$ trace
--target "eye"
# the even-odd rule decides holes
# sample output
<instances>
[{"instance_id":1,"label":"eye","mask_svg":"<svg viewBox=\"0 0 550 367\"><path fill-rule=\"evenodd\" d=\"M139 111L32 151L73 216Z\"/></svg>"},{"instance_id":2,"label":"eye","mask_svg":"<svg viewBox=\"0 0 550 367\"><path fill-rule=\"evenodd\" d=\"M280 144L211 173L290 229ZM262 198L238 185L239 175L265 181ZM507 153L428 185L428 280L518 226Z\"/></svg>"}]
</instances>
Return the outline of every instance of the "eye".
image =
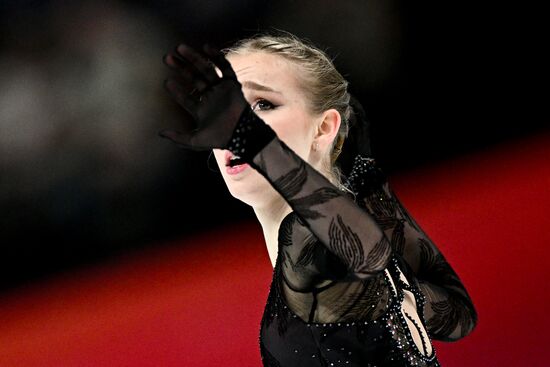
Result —
<instances>
[{"instance_id":1,"label":"eye","mask_svg":"<svg viewBox=\"0 0 550 367\"><path fill-rule=\"evenodd\" d=\"M258 99L252 106L252 110L255 111L263 111L270 110L275 108L275 105L272 103L264 99Z\"/></svg>"}]
</instances>

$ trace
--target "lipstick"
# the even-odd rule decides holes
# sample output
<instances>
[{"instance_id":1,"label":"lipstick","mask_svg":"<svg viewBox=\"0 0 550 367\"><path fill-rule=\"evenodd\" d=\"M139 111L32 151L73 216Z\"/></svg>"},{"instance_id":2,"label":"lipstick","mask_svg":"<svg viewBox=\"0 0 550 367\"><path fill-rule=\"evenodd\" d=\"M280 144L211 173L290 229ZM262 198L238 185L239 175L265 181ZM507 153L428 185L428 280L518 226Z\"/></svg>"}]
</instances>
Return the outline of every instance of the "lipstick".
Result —
<instances>
[{"instance_id":1,"label":"lipstick","mask_svg":"<svg viewBox=\"0 0 550 367\"><path fill-rule=\"evenodd\" d=\"M225 158L226 166L226 170L227 174L232 175L234 175L239 173L243 171L250 166L248 165L250 164L245 163L240 157L235 155L231 152L230 151L226 151Z\"/></svg>"}]
</instances>

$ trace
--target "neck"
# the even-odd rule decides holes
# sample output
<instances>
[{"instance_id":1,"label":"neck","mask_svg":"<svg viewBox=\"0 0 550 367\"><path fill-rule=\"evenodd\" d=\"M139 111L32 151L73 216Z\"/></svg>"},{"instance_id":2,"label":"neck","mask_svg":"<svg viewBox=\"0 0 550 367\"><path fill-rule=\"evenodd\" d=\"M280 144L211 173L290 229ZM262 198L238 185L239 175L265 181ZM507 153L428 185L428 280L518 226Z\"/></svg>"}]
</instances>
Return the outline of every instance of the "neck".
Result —
<instances>
[{"instance_id":1,"label":"neck","mask_svg":"<svg viewBox=\"0 0 550 367\"><path fill-rule=\"evenodd\" d=\"M261 225L266 243L266 245L272 266L275 266L275 264L278 252L278 231L281 223L285 216L289 214L292 210L288 204L280 197L270 204L262 207L253 207L254 211Z\"/></svg>"},{"instance_id":2,"label":"neck","mask_svg":"<svg viewBox=\"0 0 550 367\"><path fill-rule=\"evenodd\" d=\"M280 197L279 197L269 204L261 207L253 207L254 211L264 231L269 228L278 227L285 216L291 212L292 210L286 201Z\"/></svg>"}]
</instances>

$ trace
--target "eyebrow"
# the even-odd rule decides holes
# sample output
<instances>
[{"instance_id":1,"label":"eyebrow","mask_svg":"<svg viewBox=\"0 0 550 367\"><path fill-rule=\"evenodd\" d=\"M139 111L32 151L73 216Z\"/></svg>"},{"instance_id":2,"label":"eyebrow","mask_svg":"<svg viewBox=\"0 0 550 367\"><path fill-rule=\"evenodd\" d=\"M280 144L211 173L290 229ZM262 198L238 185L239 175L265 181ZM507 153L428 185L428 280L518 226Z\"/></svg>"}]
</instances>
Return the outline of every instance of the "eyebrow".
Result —
<instances>
[{"instance_id":1,"label":"eyebrow","mask_svg":"<svg viewBox=\"0 0 550 367\"><path fill-rule=\"evenodd\" d=\"M275 90L267 86L259 84L255 82L251 81L246 81L243 83L243 87L250 89L261 91L270 92L281 94L281 92Z\"/></svg>"}]
</instances>

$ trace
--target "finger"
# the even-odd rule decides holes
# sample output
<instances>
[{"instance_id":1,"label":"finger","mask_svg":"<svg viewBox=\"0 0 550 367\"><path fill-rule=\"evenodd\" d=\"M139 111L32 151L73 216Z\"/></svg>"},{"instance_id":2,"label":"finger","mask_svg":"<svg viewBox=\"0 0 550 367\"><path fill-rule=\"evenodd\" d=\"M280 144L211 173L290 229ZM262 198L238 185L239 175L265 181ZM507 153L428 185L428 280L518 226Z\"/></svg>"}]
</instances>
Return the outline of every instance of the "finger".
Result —
<instances>
[{"instance_id":1,"label":"finger","mask_svg":"<svg viewBox=\"0 0 550 367\"><path fill-rule=\"evenodd\" d=\"M163 62L169 67L178 73L170 76L170 78L176 81L180 84L180 88L184 90L187 93L191 92L192 90L197 89L195 81L193 80L193 76L189 70L186 70L186 67L181 67L180 63L183 63L183 61L176 58L174 54L168 53L163 58Z\"/></svg>"},{"instance_id":2,"label":"finger","mask_svg":"<svg viewBox=\"0 0 550 367\"><path fill-rule=\"evenodd\" d=\"M191 73L191 71L186 69L193 69L194 67L183 59L179 57L177 53L175 52L169 52L163 56L163 61L165 65L166 65L173 70L179 72L184 72Z\"/></svg>"},{"instance_id":3,"label":"finger","mask_svg":"<svg viewBox=\"0 0 550 367\"><path fill-rule=\"evenodd\" d=\"M207 84L203 81L193 80L191 75L188 73L180 73L171 76L167 79L174 81L178 84L178 88L181 93L195 99L204 92L207 88Z\"/></svg>"},{"instance_id":4,"label":"finger","mask_svg":"<svg viewBox=\"0 0 550 367\"><path fill-rule=\"evenodd\" d=\"M220 70L224 78L237 79L236 75L231 65L227 60L225 56L222 52L215 48L207 44L203 48L206 54Z\"/></svg>"},{"instance_id":5,"label":"finger","mask_svg":"<svg viewBox=\"0 0 550 367\"><path fill-rule=\"evenodd\" d=\"M201 55L193 49L185 44L181 44L176 49L179 55L180 55L193 65L202 75L202 77L210 83L214 83L218 82L219 78L214 69L212 65Z\"/></svg>"},{"instance_id":6,"label":"finger","mask_svg":"<svg viewBox=\"0 0 550 367\"><path fill-rule=\"evenodd\" d=\"M165 129L167 130L163 130L158 133L160 137L168 139L179 145L186 147L190 147L191 133L186 133L173 130L171 130Z\"/></svg>"},{"instance_id":7,"label":"finger","mask_svg":"<svg viewBox=\"0 0 550 367\"><path fill-rule=\"evenodd\" d=\"M164 83L165 89L169 92L179 105L183 107L187 111L194 117L197 106L197 101L187 92L185 88L180 85L175 79L169 78Z\"/></svg>"},{"instance_id":8,"label":"finger","mask_svg":"<svg viewBox=\"0 0 550 367\"><path fill-rule=\"evenodd\" d=\"M186 76L178 75L172 75L166 80L171 80L177 83L178 83L178 89L184 94L189 95L197 91L199 91L198 90L191 80Z\"/></svg>"},{"instance_id":9,"label":"finger","mask_svg":"<svg viewBox=\"0 0 550 367\"><path fill-rule=\"evenodd\" d=\"M178 132L180 131L170 130L166 129L159 132L159 136L170 140L182 147L188 149L199 151L211 150L213 148L206 144L197 144L196 137L196 132L192 131L188 133Z\"/></svg>"},{"instance_id":10,"label":"finger","mask_svg":"<svg viewBox=\"0 0 550 367\"><path fill-rule=\"evenodd\" d=\"M202 92L208 88L208 82L203 78L201 73L191 64L183 59L179 57L174 53L167 53L163 58L163 62L169 67L176 72L184 79L186 83L192 84L192 89L196 89Z\"/></svg>"}]
</instances>

